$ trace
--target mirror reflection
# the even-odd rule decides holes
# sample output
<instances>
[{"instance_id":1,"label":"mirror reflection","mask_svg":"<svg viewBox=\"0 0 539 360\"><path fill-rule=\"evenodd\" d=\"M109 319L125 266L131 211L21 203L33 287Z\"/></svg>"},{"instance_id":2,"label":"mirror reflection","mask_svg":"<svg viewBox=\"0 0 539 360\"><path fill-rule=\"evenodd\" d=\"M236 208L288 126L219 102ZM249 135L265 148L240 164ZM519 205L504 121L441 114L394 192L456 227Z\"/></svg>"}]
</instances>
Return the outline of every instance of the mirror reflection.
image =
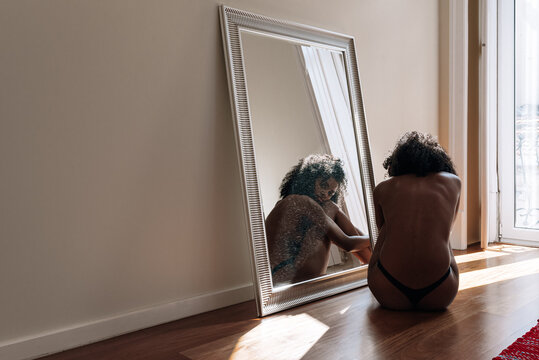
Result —
<instances>
[{"instance_id":1,"label":"mirror reflection","mask_svg":"<svg viewBox=\"0 0 539 360\"><path fill-rule=\"evenodd\" d=\"M240 34L242 46L259 183L265 219L267 245L273 282L274 286L294 283L353 268L369 262L371 251L359 166L343 53L343 49L323 47L264 33L243 30Z\"/></svg>"}]
</instances>

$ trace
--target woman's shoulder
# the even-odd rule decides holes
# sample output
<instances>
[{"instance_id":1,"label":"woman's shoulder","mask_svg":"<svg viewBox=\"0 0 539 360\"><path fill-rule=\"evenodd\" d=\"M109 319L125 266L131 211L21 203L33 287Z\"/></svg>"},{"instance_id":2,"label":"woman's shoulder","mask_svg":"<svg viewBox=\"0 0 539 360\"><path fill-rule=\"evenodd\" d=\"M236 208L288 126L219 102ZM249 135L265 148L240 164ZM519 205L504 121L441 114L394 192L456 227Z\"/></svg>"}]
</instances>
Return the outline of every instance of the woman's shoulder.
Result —
<instances>
[{"instance_id":1,"label":"woman's shoulder","mask_svg":"<svg viewBox=\"0 0 539 360\"><path fill-rule=\"evenodd\" d=\"M274 207L272 211L276 217L278 213L280 216L289 216L292 214L299 212L312 215L316 214L320 215L325 213L323 207L309 196L305 195L291 194L278 201Z\"/></svg>"},{"instance_id":2,"label":"woman's shoulder","mask_svg":"<svg viewBox=\"0 0 539 360\"><path fill-rule=\"evenodd\" d=\"M425 183L429 183L433 185L438 184L444 186L454 187L455 189L460 190L461 186L461 180L457 175L447 172L441 172L431 173L425 176L417 176L414 174L405 174L389 178L384 180L377 185L374 190L374 194L379 196L386 192L391 192L397 189L415 184L421 184L425 185Z\"/></svg>"},{"instance_id":3,"label":"woman's shoulder","mask_svg":"<svg viewBox=\"0 0 539 360\"><path fill-rule=\"evenodd\" d=\"M438 181L451 185L458 187L460 189L461 185L461 181L459 177L455 174L443 171L441 172L434 173L429 176L431 176Z\"/></svg>"},{"instance_id":4,"label":"woman's shoulder","mask_svg":"<svg viewBox=\"0 0 539 360\"><path fill-rule=\"evenodd\" d=\"M454 179L452 180L458 179L460 182L460 178L455 174L448 172L444 171L440 171L440 172L433 173L430 175L434 176L447 179Z\"/></svg>"},{"instance_id":5,"label":"woman's shoulder","mask_svg":"<svg viewBox=\"0 0 539 360\"><path fill-rule=\"evenodd\" d=\"M391 177L380 182L375 188L381 188L388 187L396 183L399 183L405 181L410 181L412 182L425 180L423 179L452 182L460 184L461 180L458 176L452 173L443 171L439 172L431 173L425 176L418 176L414 174L405 174L397 176Z\"/></svg>"},{"instance_id":6,"label":"woman's shoulder","mask_svg":"<svg viewBox=\"0 0 539 360\"><path fill-rule=\"evenodd\" d=\"M390 189L396 184L394 183L399 181L398 177L391 177L386 179L385 179L376 185L373 191L373 195L376 196L380 196L389 189Z\"/></svg>"},{"instance_id":7,"label":"woman's shoulder","mask_svg":"<svg viewBox=\"0 0 539 360\"><path fill-rule=\"evenodd\" d=\"M283 198L284 199L279 200L278 204L288 204L301 205L316 206L320 207L320 205L313 199L307 195L294 194L290 194Z\"/></svg>"},{"instance_id":8,"label":"woman's shoulder","mask_svg":"<svg viewBox=\"0 0 539 360\"><path fill-rule=\"evenodd\" d=\"M394 178L392 177L385 179L378 183L375 187L374 191L377 191L377 189L379 190L385 187L390 186L390 185Z\"/></svg>"},{"instance_id":9,"label":"woman's shoulder","mask_svg":"<svg viewBox=\"0 0 539 360\"><path fill-rule=\"evenodd\" d=\"M373 190L373 196L375 204L380 202L384 195L387 191L386 189L389 185L390 188L391 186L389 182L391 178L384 180L377 184Z\"/></svg>"},{"instance_id":10,"label":"woman's shoulder","mask_svg":"<svg viewBox=\"0 0 539 360\"><path fill-rule=\"evenodd\" d=\"M340 207L334 202L330 200L325 202L322 205L322 207L328 216L333 219L337 214L340 210Z\"/></svg>"},{"instance_id":11,"label":"woman's shoulder","mask_svg":"<svg viewBox=\"0 0 539 360\"><path fill-rule=\"evenodd\" d=\"M279 201L314 201L313 199L306 195L296 194L289 194Z\"/></svg>"}]
</instances>

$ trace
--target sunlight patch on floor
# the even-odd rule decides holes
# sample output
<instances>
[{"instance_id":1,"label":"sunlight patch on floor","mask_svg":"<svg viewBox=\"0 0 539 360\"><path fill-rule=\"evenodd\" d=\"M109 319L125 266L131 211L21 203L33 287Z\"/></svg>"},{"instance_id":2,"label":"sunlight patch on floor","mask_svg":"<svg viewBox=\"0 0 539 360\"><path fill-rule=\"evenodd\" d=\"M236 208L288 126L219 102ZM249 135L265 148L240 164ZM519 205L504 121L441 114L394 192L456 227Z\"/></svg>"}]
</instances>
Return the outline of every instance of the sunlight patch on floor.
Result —
<instances>
[{"instance_id":1,"label":"sunlight patch on floor","mask_svg":"<svg viewBox=\"0 0 539 360\"><path fill-rule=\"evenodd\" d=\"M497 251L511 253L520 253L532 251L538 251L539 249L534 247L526 246L514 245L506 244L502 244L500 245L496 245L490 246L485 250L492 251Z\"/></svg>"},{"instance_id":2,"label":"sunlight patch on floor","mask_svg":"<svg viewBox=\"0 0 539 360\"><path fill-rule=\"evenodd\" d=\"M342 310L340 312L341 315L345 314L351 306L352 305L350 305L346 307Z\"/></svg>"},{"instance_id":3,"label":"sunlight patch on floor","mask_svg":"<svg viewBox=\"0 0 539 360\"><path fill-rule=\"evenodd\" d=\"M307 314L301 314L292 316L280 316L268 319L264 319L259 325L242 336L237 342L233 352L229 358L235 360L262 359L270 359L297 360L301 359L310 349L325 333L329 327Z\"/></svg>"},{"instance_id":4,"label":"sunlight patch on floor","mask_svg":"<svg viewBox=\"0 0 539 360\"><path fill-rule=\"evenodd\" d=\"M538 251L538 249L529 247L502 244L502 245L491 246L483 251L460 255L456 255L455 257L457 264L486 259L493 258L510 255L512 254L533 251Z\"/></svg>"},{"instance_id":5,"label":"sunlight patch on floor","mask_svg":"<svg viewBox=\"0 0 539 360\"><path fill-rule=\"evenodd\" d=\"M520 277L539 273L539 258L535 258L533 259L502 265L491 267L484 269L472 271L460 274L459 291L475 287L482 286L498 282L512 279Z\"/></svg>"},{"instance_id":6,"label":"sunlight patch on floor","mask_svg":"<svg viewBox=\"0 0 539 360\"><path fill-rule=\"evenodd\" d=\"M474 261L497 257L511 255L508 253L497 251L491 251L487 249L487 250L484 251L467 254L455 256L455 259L458 265L459 264Z\"/></svg>"}]
</instances>

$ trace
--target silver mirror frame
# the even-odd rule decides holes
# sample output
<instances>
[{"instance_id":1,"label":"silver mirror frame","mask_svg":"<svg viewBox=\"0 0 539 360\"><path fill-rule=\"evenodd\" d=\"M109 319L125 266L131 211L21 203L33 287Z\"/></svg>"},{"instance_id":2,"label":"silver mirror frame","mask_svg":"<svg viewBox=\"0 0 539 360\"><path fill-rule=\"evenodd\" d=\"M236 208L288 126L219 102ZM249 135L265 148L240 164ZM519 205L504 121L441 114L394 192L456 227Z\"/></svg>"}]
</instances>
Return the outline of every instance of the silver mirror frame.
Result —
<instances>
[{"instance_id":1,"label":"silver mirror frame","mask_svg":"<svg viewBox=\"0 0 539 360\"><path fill-rule=\"evenodd\" d=\"M369 231L373 248L378 236L374 213L373 192L374 182L366 122L353 37L291 22L274 19L225 6L220 6L220 16L230 95L243 191L253 268L258 316L264 316L312 301L353 289L367 284L367 265L289 285L273 288L264 221L255 153L242 46L240 35L241 30L257 31L295 39L324 46L336 47L344 50L344 55L358 155Z\"/></svg>"}]
</instances>

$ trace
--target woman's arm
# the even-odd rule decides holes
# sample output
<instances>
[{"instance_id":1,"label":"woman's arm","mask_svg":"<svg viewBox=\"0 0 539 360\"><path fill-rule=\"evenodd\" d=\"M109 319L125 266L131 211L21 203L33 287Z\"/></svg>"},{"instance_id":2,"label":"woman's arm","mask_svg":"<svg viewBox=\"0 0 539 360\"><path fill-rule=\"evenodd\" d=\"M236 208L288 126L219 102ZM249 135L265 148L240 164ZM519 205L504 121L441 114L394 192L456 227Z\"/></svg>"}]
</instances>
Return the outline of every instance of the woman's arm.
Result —
<instances>
[{"instance_id":1,"label":"woman's arm","mask_svg":"<svg viewBox=\"0 0 539 360\"><path fill-rule=\"evenodd\" d=\"M339 208L335 216L335 222L342 230L345 234L350 235L364 235L361 231L354 226L346 214L340 209Z\"/></svg>"},{"instance_id":2,"label":"woman's arm","mask_svg":"<svg viewBox=\"0 0 539 360\"><path fill-rule=\"evenodd\" d=\"M354 226L346 214L340 209L338 209L335 219L336 224L342 229L344 233L348 235L365 236L365 234L358 229L358 228ZM369 246L363 248L351 253L355 256L364 264L369 263L372 253L372 249L369 237Z\"/></svg>"},{"instance_id":3,"label":"woman's arm","mask_svg":"<svg viewBox=\"0 0 539 360\"><path fill-rule=\"evenodd\" d=\"M383 192L382 185L384 183L381 183L377 186L376 186L373 192L373 199L375 211L375 216L376 224L379 231L383 225L384 225L385 221L380 201L381 193Z\"/></svg>"},{"instance_id":4,"label":"woman's arm","mask_svg":"<svg viewBox=\"0 0 539 360\"><path fill-rule=\"evenodd\" d=\"M369 270L375 266L379 258L382 247L385 239L384 235L385 235L382 231L382 226L384 225L385 221L383 214L382 207L380 202L381 192L383 192L381 184L384 183L380 183L373 191L373 200L374 204L376 221L377 227L379 231L379 235L376 243L374 247L372 256L369 263Z\"/></svg>"},{"instance_id":5,"label":"woman's arm","mask_svg":"<svg viewBox=\"0 0 539 360\"><path fill-rule=\"evenodd\" d=\"M338 246L348 252L357 252L365 249L370 247L370 240L369 236L365 235L347 235L336 222L332 220L326 216L327 233L331 241L332 241Z\"/></svg>"}]
</instances>

